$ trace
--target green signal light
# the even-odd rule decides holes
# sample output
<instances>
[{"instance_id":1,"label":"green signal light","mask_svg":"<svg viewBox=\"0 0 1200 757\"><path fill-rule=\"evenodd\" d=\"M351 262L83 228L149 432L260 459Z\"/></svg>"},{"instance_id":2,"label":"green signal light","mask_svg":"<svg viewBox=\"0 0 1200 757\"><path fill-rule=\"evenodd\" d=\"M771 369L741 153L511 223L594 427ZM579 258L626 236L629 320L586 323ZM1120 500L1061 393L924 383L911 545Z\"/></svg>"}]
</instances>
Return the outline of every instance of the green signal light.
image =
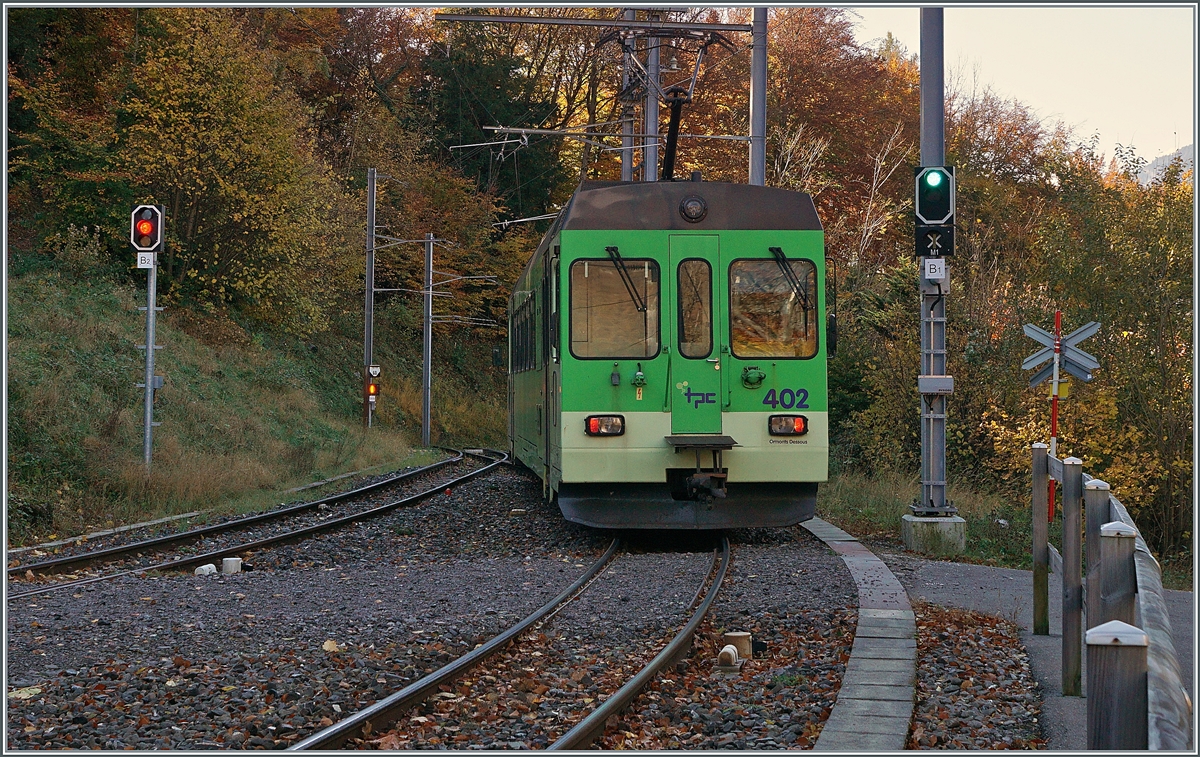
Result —
<instances>
[{"instance_id":1,"label":"green signal light","mask_svg":"<svg viewBox=\"0 0 1200 757\"><path fill-rule=\"evenodd\" d=\"M926 183L931 187L935 188L941 184L943 179L941 172L937 171L929 171L925 177Z\"/></svg>"}]
</instances>

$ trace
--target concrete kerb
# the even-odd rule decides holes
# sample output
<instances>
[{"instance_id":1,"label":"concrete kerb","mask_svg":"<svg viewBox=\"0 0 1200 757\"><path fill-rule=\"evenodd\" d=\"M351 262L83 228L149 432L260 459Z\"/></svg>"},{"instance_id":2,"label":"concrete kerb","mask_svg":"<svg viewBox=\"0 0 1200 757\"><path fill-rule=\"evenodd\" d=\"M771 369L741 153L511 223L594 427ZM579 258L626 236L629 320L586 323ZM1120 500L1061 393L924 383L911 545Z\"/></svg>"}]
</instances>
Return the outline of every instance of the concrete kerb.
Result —
<instances>
[{"instance_id":1,"label":"concrete kerb","mask_svg":"<svg viewBox=\"0 0 1200 757\"><path fill-rule=\"evenodd\" d=\"M848 533L817 517L800 524L841 556L855 581L859 595L859 616L855 638L838 697L814 747L815 751L898 751L904 748L913 709L916 659L915 617L903 587L883 562Z\"/></svg>"}]
</instances>

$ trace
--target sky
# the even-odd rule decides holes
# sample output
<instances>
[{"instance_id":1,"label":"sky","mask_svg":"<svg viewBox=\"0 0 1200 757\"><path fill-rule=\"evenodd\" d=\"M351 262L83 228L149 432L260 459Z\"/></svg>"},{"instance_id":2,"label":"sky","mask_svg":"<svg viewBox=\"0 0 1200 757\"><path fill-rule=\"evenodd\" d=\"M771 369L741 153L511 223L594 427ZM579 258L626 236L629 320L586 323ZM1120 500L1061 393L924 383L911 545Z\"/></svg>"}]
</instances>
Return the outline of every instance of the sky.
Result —
<instances>
[{"instance_id":1,"label":"sky","mask_svg":"<svg viewBox=\"0 0 1200 757\"><path fill-rule=\"evenodd\" d=\"M1111 157L1117 144L1134 147L1138 155L1149 161L1195 142L1195 7L1110 6L1017 7L944 6L944 56L947 87L954 77L969 90L973 81L1007 99L1014 99L1032 108L1043 120L1065 122L1082 142L1099 133L1099 150ZM918 7L864 6L851 8L859 43L881 40L890 32L912 55L920 52L920 12Z\"/></svg>"}]
</instances>

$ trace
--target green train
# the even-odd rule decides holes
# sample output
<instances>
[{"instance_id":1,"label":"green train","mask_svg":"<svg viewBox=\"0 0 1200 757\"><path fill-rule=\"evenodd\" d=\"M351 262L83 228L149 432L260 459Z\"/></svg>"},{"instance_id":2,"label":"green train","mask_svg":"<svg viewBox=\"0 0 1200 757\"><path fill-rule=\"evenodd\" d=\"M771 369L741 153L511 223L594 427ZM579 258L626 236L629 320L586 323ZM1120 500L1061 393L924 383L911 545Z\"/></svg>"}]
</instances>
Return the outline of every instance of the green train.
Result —
<instances>
[{"instance_id":1,"label":"green train","mask_svg":"<svg viewBox=\"0 0 1200 757\"><path fill-rule=\"evenodd\" d=\"M644 529L711 529L788 526L813 517L818 484L828 478L827 358L835 336L825 324L825 266L823 230L809 195L760 186L698 181L583 182L542 240L515 287L509 301L509 439L513 455L542 479L545 498L556 501L566 519L593 527Z\"/></svg>"}]
</instances>

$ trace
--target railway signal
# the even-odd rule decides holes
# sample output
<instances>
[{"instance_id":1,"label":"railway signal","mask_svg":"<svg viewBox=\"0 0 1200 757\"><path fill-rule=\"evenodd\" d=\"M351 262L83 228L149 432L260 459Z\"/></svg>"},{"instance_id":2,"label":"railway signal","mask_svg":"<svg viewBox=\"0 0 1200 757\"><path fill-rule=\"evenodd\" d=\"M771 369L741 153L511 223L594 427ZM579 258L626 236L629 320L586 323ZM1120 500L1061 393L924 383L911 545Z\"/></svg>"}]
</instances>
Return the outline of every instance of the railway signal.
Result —
<instances>
[{"instance_id":1,"label":"railway signal","mask_svg":"<svg viewBox=\"0 0 1200 757\"><path fill-rule=\"evenodd\" d=\"M163 309L155 305L156 293L157 255L165 250L165 208L159 205L143 204L135 207L131 213L130 242L136 253L138 269L147 269L147 306L143 308L146 312L146 344L137 347L146 350L145 381L137 386L144 389L143 452L147 477L150 473L152 452L152 428L160 424L153 421L153 407L156 389L162 386L162 377L154 374L154 352L162 346L155 344L155 314Z\"/></svg>"},{"instance_id":2,"label":"railway signal","mask_svg":"<svg viewBox=\"0 0 1200 757\"><path fill-rule=\"evenodd\" d=\"M915 253L921 257L943 257L952 255L954 246L955 180L954 168L949 166L922 166L914 169L915 183L914 215L915 219Z\"/></svg>"},{"instance_id":3,"label":"railway signal","mask_svg":"<svg viewBox=\"0 0 1200 757\"><path fill-rule=\"evenodd\" d=\"M364 400L368 403L370 410L373 411L379 394L380 388L379 376L381 372L379 365L369 365L365 371L363 392L364 396Z\"/></svg>"},{"instance_id":4,"label":"railway signal","mask_svg":"<svg viewBox=\"0 0 1200 757\"><path fill-rule=\"evenodd\" d=\"M147 252L156 253L161 251L163 238L163 209L153 205L138 205L131 214L131 243L137 252Z\"/></svg>"}]
</instances>

